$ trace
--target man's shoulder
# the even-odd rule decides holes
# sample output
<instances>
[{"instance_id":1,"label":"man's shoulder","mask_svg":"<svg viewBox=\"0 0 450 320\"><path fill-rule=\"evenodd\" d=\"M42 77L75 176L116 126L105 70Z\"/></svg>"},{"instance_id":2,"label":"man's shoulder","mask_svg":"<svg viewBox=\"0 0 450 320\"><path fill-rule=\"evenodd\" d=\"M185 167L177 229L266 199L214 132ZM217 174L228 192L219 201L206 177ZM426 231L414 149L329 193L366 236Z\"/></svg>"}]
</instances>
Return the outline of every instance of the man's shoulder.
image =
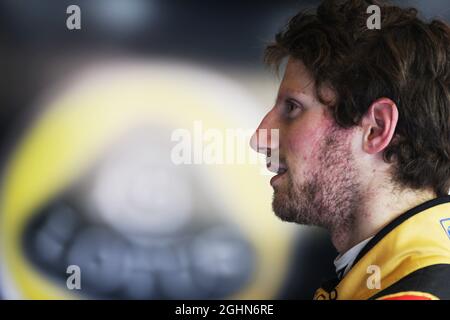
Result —
<instances>
[{"instance_id":1,"label":"man's shoulder","mask_svg":"<svg viewBox=\"0 0 450 320\"><path fill-rule=\"evenodd\" d=\"M450 282L450 264L437 264L422 268L411 273L385 289L373 296L371 299L388 300L433 300L437 299L450 300L450 286L448 285Z\"/></svg>"}]
</instances>

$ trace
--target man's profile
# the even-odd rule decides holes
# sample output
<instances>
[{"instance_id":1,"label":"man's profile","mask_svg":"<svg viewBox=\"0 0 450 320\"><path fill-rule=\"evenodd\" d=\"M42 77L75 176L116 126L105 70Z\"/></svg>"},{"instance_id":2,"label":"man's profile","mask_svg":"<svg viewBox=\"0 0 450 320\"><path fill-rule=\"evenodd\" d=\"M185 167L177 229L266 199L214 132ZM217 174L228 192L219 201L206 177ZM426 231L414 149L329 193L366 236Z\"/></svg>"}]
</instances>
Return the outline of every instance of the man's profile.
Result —
<instances>
[{"instance_id":1,"label":"man's profile","mask_svg":"<svg viewBox=\"0 0 450 320\"><path fill-rule=\"evenodd\" d=\"M277 173L270 182L274 190L273 209L276 215L285 221L324 227L330 232L333 244L340 253L335 261L337 278L325 283L316 293L314 299L450 299L450 239L447 234L450 227L450 53L450 27L439 20L427 22L420 19L415 9L406 9L375 1L354 0L340 1L325 0L314 13L301 12L294 16L265 51L266 62L277 67L287 60L286 67L275 104L264 118L251 140L254 149L269 156L268 169ZM367 29L367 6L378 5L381 10L381 29ZM259 132L273 129L279 129L279 139L259 139ZM367 279L375 276L367 270L379 270L378 284L369 286ZM269 158L275 150L279 156L279 162Z\"/></svg>"}]
</instances>

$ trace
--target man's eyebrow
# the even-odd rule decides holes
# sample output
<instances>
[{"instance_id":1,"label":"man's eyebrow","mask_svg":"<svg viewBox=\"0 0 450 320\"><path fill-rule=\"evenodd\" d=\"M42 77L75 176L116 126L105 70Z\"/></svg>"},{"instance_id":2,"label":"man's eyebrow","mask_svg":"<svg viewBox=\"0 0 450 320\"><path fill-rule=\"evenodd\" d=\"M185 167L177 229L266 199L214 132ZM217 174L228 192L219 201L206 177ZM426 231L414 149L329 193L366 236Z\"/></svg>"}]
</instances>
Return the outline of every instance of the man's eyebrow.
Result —
<instances>
[{"instance_id":1,"label":"man's eyebrow","mask_svg":"<svg viewBox=\"0 0 450 320\"><path fill-rule=\"evenodd\" d=\"M280 93L280 98L292 97L294 98L299 97L302 99L308 99L308 95L306 93L303 89L286 89L281 92Z\"/></svg>"},{"instance_id":2,"label":"man's eyebrow","mask_svg":"<svg viewBox=\"0 0 450 320\"><path fill-rule=\"evenodd\" d=\"M305 94L304 90L300 89L287 89L286 92L287 94L292 95L305 95Z\"/></svg>"}]
</instances>

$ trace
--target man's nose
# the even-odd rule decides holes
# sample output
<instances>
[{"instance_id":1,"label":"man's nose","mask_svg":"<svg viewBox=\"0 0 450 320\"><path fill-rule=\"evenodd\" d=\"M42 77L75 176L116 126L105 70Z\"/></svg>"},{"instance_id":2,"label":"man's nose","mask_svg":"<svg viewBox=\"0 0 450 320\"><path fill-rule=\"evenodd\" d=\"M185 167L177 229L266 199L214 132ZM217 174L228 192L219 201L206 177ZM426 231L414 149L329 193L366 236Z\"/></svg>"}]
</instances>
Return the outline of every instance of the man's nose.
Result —
<instances>
[{"instance_id":1,"label":"man's nose","mask_svg":"<svg viewBox=\"0 0 450 320\"><path fill-rule=\"evenodd\" d=\"M260 153L268 155L272 149L278 149L279 145L279 129L275 127L275 122L273 118L274 115L271 110L264 118L252 136L250 140L250 145L252 149Z\"/></svg>"}]
</instances>

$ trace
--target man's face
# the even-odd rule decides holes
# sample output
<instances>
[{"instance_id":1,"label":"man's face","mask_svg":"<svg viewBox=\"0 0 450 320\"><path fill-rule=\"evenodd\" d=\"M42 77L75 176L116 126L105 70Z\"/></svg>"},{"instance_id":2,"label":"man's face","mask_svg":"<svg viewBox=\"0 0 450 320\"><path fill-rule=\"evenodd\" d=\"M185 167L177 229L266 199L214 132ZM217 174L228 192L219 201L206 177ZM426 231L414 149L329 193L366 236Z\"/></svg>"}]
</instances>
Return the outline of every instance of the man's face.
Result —
<instances>
[{"instance_id":1,"label":"man's face","mask_svg":"<svg viewBox=\"0 0 450 320\"><path fill-rule=\"evenodd\" d=\"M252 138L251 146L264 154L269 150L271 155L279 153L279 169L273 158L267 168L278 174L270 180L274 190L273 205L274 212L283 220L302 224L323 226L329 229L351 223L361 203L361 193L357 170L352 151L352 129L343 129L337 126L327 106L319 102L316 96L314 82L302 62L291 58L288 62L275 105L270 112L266 115ZM266 138L260 136L266 132L270 133L272 129L279 129L279 141L274 141L276 137L270 136ZM322 92L325 99L333 99L333 93L329 90Z\"/></svg>"}]
</instances>

